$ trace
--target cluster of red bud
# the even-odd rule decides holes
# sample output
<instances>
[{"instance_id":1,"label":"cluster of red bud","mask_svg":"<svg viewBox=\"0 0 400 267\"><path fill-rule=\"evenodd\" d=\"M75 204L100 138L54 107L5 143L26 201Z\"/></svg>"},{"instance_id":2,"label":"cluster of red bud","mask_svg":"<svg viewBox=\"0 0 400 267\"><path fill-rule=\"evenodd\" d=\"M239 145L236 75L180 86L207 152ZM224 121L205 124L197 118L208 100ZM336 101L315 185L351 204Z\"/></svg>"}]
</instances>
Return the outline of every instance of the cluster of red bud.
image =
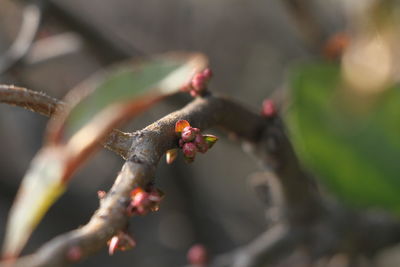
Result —
<instances>
[{"instance_id":1,"label":"cluster of red bud","mask_svg":"<svg viewBox=\"0 0 400 267\"><path fill-rule=\"evenodd\" d=\"M127 212L128 216L139 215L144 215L151 211L158 211L160 202L164 198L164 193L160 190L154 187L152 187L147 191L141 188L142 187L138 187L131 191L130 198L130 202L127 208Z\"/></svg>"},{"instance_id":2,"label":"cluster of red bud","mask_svg":"<svg viewBox=\"0 0 400 267\"><path fill-rule=\"evenodd\" d=\"M189 122L185 120L179 120L175 126L175 131L179 138L178 144L182 151L185 159L188 163L193 162L197 152L204 153L214 145L218 139L216 136L201 133L200 129L196 128L190 126ZM167 152L167 163L170 164L174 161L177 155L177 149L172 149Z\"/></svg>"},{"instance_id":3,"label":"cluster of red bud","mask_svg":"<svg viewBox=\"0 0 400 267\"><path fill-rule=\"evenodd\" d=\"M266 118L271 119L269 118L274 118L277 114L277 109L275 104L273 100L269 99L265 99L262 104L261 115Z\"/></svg>"},{"instance_id":4,"label":"cluster of red bud","mask_svg":"<svg viewBox=\"0 0 400 267\"><path fill-rule=\"evenodd\" d=\"M109 250L109 255L113 255L117 250L124 251L132 248L136 246L136 243L132 236L128 233L124 231L119 231L118 234L114 235L108 242Z\"/></svg>"},{"instance_id":5,"label":"cluster of red bud","mask_svg":"<svg viewBox=\"0 0 400 267\"><path fill-rule=\"evenodd\" d=\"M192 78L190 82L182 87L180 91L189 92L192 97L201 96L205 93L207 89L207 85L209 81L213 75L211 69L207 68L203 71L195 74Z\"/></svg>"}]
</instances>

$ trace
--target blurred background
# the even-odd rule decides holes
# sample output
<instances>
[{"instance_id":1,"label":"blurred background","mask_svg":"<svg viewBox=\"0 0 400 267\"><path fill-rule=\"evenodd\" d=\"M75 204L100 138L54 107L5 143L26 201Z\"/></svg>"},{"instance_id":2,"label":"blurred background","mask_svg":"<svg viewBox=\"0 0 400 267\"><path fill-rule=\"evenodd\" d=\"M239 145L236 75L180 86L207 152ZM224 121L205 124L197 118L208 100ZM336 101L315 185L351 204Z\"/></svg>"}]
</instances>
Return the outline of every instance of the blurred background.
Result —
<instances>
[{"instance_id":1,"label":"blurred background","mask_svg":"<svg viewBox=\"0 0 400 267\"><path fill-rule=\"evenodd\" d=\"M330 34L341 30L345 22L345 10L340 1L296 1L304 5L295 12L286 4L293 1L219 0L116 0L112 1L90 0L49 0L39 4L41 11L27 8L29 4L24 1L0 0L0 83L11 84L45 92L51 96L62 98L71 88L97 70L118 61L169 51L200 51L208 56L215 75L209 88L215 92L229 96L258 112L263 100L285 84L288 66L300 60L320 56L313 46L319 40L325 40ZM193 243L203 243L213 256L231 250L254 239L268 227L263 204L249 183L248 176L259 169L254 159L244 152L237 141L232 141L218 131L209 130L222 138L206 157L200 155L193 164L186 165L181 158L169 167L161 160L157 173L157 186L167 194L159 212L132 219L131 231L137 242L135 249L109 257L106 249L77 266L183 266L186 262L186 252ZM23 254L32 253L42 244L54 237L86 223L98 206L97 191L109 189L124 161L113 153L103 149L75 175L68 191L52 208L33 235ZM17 107L0 104L0 241L4 236L6 218L21 180L32 158L41 145L47 119ZM128 131L138 130L172 111L184 106L191 99L180 95L168 99L123 128ZM26 55L15 64L6 58L24 51L23 45L10 53L10 47L24 29L25 42L29 43L29 33L34 33L39 17L41 21L32 45ZM312 28L309 19L317 23L318 27Z\"/></svg>"}]
</instances>

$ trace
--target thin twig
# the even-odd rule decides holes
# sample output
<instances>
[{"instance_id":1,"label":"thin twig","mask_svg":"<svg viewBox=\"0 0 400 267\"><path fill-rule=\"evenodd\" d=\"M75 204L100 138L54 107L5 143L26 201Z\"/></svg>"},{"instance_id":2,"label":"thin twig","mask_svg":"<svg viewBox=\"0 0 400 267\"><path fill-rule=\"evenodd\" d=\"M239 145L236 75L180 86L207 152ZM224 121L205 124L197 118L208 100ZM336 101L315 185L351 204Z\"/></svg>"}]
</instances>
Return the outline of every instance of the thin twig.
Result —
<instances>
[{"instance_id":1,"label":"thin twig","mask_svg":"<svg viewBox=\"0 0 400 267\"><path fill-rule=\"evenodd\" d=\"M52 116L57 109L62 109L65 104L61 101L49 96L44 93L31 90L24 88L13 86L0 84L0 102L16 106L22 107L33 112L35 112L48 117ZM106 148L116 153L125 159L126 159L128 150L130 146L131 142L129 133L125 133L116 129L114 129L101 143Z\"/></svg>"}]
</instances>

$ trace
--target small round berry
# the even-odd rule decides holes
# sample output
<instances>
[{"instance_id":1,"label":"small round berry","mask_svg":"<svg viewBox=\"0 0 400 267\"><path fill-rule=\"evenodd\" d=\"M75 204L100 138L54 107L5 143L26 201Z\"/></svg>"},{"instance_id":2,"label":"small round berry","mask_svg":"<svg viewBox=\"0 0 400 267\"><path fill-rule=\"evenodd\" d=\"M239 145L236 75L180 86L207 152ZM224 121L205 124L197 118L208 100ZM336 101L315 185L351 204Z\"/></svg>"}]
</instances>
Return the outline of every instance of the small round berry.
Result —
<instances>
[{"instance_id":1,"label":"small round berry","mask_svg":"<svg viewBox=\"0 0 400 267\"><path fill-rule=\"evenodd\" d=\"M275 116L277 112L275 104L271 99L265 99L263 102L262 106L262 110L261 113L264 117L271 118Z\"/></svg>"},{"instance_id":2,"label":"small round berry","mask_svg":"<svg viewBox=\"0 0 400 267\"><path fill-rule=\"evenodd\" d=\"M184 128L181 134L181 137L184 142L189 142L193 140L194 140L196 133L193 129L193 128L189 126Z\"/></svg>"},{"instance_id":3,"label":"small round berry","mask_svg":"<svg viewBox=\"0 0 400 267\"><path fill-rule=\"evenodd\" d=\"M196 154L197 150L197 148L195 144L191 142L187 142L189 143L185 143L182 149L184 154L187 158L194 158Z\"/></svg>"}]
</instances>

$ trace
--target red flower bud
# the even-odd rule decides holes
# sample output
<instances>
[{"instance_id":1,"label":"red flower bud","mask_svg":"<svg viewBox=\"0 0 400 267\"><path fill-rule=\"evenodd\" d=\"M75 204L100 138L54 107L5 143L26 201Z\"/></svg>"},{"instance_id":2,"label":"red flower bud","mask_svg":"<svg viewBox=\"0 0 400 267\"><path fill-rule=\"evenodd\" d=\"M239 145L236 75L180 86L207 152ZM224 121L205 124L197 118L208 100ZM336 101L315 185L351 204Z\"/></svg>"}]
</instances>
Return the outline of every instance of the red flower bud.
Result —
<instances>
[{"instance_id":1,"label":"red flower bud","mask_svg":"<svg viewBox=\"0 0 400 267\"><path fill-rule=\"evenodd\" d=\"M195 138L195 140L194 142L196 146L197 147L199 152L203 153L207 152L207 151L209 147L208 145L204 139L203 135L199 134L197 134Z\"/></svg>"},{"instance_id":2,"label":"red flower bud","mask_svg":"<svg viewBox=\"0 0 400 267\"><path fill-rule=\"evenodd\" d=\"M207 80L206 76L202 73L197 73L193 78L191 84L195 91L201 92L202 91L206 88L206 84Z\"/></svg>"},{"instance_id":3,"label":"red flower bud","mask_svg":"<svg viewBox=\"0 0 400 267\"><path fill-rule=\"evenodd\" d=\"M211 78L212 78L213 74L212 70L210 68L206 68L203 72L204 77L208 80Z\"/></svg>"},{"instance_id":4,"label":"red flower bud","mask_svg":"<svg viewBox=\"0 0 400 267\"><path fill-rule=\"evenodd\" d=\"M109 251L109 255L113 255L117 249L118 250L124 251L132 248L136 246L136 243L132 236L125 232L120 231L117 235L115 235L108 241Z\"/></svg>"},{"instance_id":5,"label":"red flower bud","mask_svg":"<svg viewBox=\"0 0 400 267\"><path fill-rule=\"evenodd\" d=\"M189 264L194 265L202 266L206 266L206 265L208 261L208 254L207 250L205 246L200 244L195 244L197 245L193 245L189 250L187 254L187 259L189 263Z\"/></svg>"},{"instance_id":6,"label":"red flower bud","mask_svg":"<svg viewBox=\"0 0 400 267\"><path fill-rule=\"evenodd\" d=\"M97 191L97 194L99 199L103 199L106 195L106 192L102 190L98 190L100 191Z\"/></svg>"},{"instance_id":7,"label":"red flower bud","mask_svg":"<svg viewBox=\"0 0 400 267\"><path fill-rule=\"evenodd\" d=\"M181 134L181 139L185 142L189 142L193 140L194 140L196 133L193 129L195 129L189 126L184 128Z\"/></svg>"},{"instance_id":8,"label":"red flower bud","mask_svg":"<svg viewBox=\"0 0 400 267\"><path fill-rule=\"evenodd\" d=\"M266 99L263 101L261 115L268 118L272 118L272 117L276 116L277 111L274 103L271 99Z\"/></svg>"},{"instance_id":9,"label":"red flower bud","mask_svg":"<svg viewBox=\"0 0 400 267\"><path fill-rule=\"evenodd\" d=\"M184 144L182 149L185 157L190 158L194 158L196 154L197 150L196 145L194 143L190 142Z\"/></svg>"}]
</instances>

